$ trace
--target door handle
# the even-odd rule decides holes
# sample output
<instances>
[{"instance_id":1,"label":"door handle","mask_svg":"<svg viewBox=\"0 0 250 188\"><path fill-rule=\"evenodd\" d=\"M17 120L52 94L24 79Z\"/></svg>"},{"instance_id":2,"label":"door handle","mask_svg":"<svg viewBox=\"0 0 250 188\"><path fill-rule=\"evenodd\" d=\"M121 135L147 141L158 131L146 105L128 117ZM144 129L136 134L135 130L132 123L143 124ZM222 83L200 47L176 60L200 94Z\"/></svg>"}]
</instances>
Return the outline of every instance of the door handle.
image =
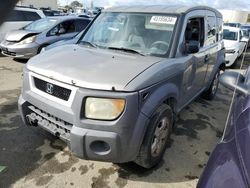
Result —
<instances>
[{"instance_id":1,"label":"door handle","mask_svg":"<svg viewBox=\"0 0 250 188\"><path fill-rule=\"evenodd\" d=\"M209 60L209 55L205 55L204 61L205 61L206 64Z\"/></svg>"}]
</instances>

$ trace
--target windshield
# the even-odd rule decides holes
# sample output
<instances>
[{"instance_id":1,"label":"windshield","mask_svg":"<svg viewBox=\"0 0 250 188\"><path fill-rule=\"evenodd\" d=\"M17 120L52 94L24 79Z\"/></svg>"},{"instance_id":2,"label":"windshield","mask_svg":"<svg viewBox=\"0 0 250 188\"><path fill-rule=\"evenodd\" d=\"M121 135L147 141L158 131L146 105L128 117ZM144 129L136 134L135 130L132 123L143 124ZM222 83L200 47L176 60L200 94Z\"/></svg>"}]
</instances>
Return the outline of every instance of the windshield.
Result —
<instances>
[{"instance_id":1,"label":"windshield","mask_svg":"<svg viewBox=\"0 0 250 188\"><path fill-rule=\"evenodd\" d=\"M148 14L126 13L103 13L98 17L87 32L82 39L82 43L88 43L98 47L105 48L109 48L115 50L123 50L125 49L132 53L137 52L144 55L154 55L159 56L166 55L169 50L170 46L171 40L177 19L178 17L174 16L155 14Z\"/></svg>"},{"instance_id":2,"label":"windshield","mask_svg":"<svg viewBox=\"0 0 250 188\"><path fill-rule=\"evenodd\" d=\"M223 31L223 39L226 40L232 40L237 41L238 37L238 33L236 32L225 29Z\"/></svg>"},{"instance_id":3,"label":"windshield","mask_svg":"<svg viewBox=\"0 0 250 188\"><path fill-rule=\"evenodd\" d=\"M32 31L41 32L50 28L55 25L55 24L57 21L56 19L44 18L36 21L35 21L28 25L23 28L24 30L28 30Z\"/></svg>"}]
</instances>

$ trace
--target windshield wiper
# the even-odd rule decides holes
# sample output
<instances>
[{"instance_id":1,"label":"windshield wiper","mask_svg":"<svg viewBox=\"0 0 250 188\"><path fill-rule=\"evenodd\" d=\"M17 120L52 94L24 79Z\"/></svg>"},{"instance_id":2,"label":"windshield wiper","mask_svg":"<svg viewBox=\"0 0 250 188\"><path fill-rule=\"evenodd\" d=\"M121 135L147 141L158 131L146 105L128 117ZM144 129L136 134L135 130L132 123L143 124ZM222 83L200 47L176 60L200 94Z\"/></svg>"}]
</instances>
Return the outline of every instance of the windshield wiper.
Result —
<instances>
[{"instance_id":1,"label":"windshield wiper","mask_svg":"<svg viewBox=\"0 0 250 188\"><path fill-rule=\"evenodd\" d=\"M118 50L128 52L139 54L143 56L144 56L146 55L142 53L133 49L121 47L108 47L108 49L114 50Z\"/></svg>"},{"instance_id":2,"label":"windshield wiper","mask_svg":"<svg viewBox=\"0 0 250 188\"><path fill-rule=\"evenodd\" d=\"M88 41L80 41L80 44L84 45L88 45L92 47L97 48L97 45Z\"/></svg>"}]
</instances>

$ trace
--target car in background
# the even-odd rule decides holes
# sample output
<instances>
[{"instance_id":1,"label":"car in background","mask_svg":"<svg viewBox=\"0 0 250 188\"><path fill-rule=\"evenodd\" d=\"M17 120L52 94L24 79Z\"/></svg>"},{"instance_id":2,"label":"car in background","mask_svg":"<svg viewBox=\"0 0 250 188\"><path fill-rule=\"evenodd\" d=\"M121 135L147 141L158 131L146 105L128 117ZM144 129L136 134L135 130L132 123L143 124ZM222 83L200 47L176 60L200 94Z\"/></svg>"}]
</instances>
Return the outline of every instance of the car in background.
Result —
<instances>
[{"instance_id":1,"label":"car in background","mask_svg":"<svg viewBox=\"0 0 250 188\"><path fill-rule=\"evenodd\" d=\"M250 33L250 24L242 24L240 28L243 29L247 29Z\"/></svg>"},{"instance_id":2,"label":"car in background","mask_svg":"<svg viewBox=\"0 0 250 188\"><path fill-rule=\"evenodd\" d=\"M250 25L249 28L245 27L242 27L241 29L243 33L243 37L247 38L248 39L247 42L247 46L249 49L250 45L250 41L249 43L250 37Z\"/></svg>"},{"instance_id":3,"label":"car in background","mask_svg":"<svg viewBox=\"0 0 250 188\"><path fill-rule=\"evenodd\" d=\"M233 91L237 91L235 97L233 97L232 106L232 110L230 110L229 120L225 128L223 136L221 141L217 145L211 155L203 173L200 179L197 188L245 188L249 187L250 183L250 152L249 148L250 138L250 73L250 66L244 75L236 72L229 71L224 73L220 78L220 83Z\"/></svg>"},{"instance_id":4,"label":"car in background","mask_svg":"<svg viewBox=\"0 0 250 188\"><path fill-rule=\"evenodd\" d=\"M27 25L32 22L40 19L45 17L44 13L40 10L33 8L29 8L25 7L17 6L10 13L3 25L1 25L0 30L0 42L3 40L6 34L7 33L13 30L16 30L21 28Z\"/></svg>"},{"instance_id":5,"label":"car in background","mask_svg":"<svg viewBox=\"0 0 250 188\"><path fill-rule=\"evenodd\" d=\"M42 8L44 7L40 8L40 10L42 10L45 15L45 16L49 17L54 16L64 16L64 13L62 11L58 10L53 10L49 8Z\"/></svg>"},{"instance_id":6,"label":"car in background","mask_svg":"<svg viewBox=\"0 0 250 188\"><path fill-rule=\"evenodd\" d=\"M70 44L76 44L78 42L84 31L83 29L83 31L77 34L77 35L70 39L61 40L52 44L49 45L41 49L41 53L45 51L49 50L56 47L65 45Z\"/></svg>"},{"instance_id":7,"label":"car in background","mask_svg":"<svg viewBox=\"0 0 250 188\"><path fill-rule=\"evenodd\" d=\"M226 62L226 66L228 67L232 66L235 62L237 58L241 56L246 46L247 39L244 36L243 38L243 33L240 28L223 26L223 37L226 55L226 59L225 57Z\"/></svg>"},{"instance_id":8,"label":"car in background","mask_svg":"<svg viewBox=\"0 0 250 188\"><path fill-rule=\"evenodd\" d=\"M241 26L241 24L239 23L225 23L223 24L224 26L233 27L240 28Z\"/></svg>"},{"instance_id":9,"label":"car in background","mask_svg":"<svg viewBox=\"0 0 250 188\"><path fill-rule=\"evenodd\" d=\"M60 40L70 39L84 29L89 24L90 20L84 18L64 16L58 17L49 17L38 20L26 26L19 30L13 31L7 34L4 41L0 45L1 51L2 49L2 54L8 56L16 58L28 59L34 56L40 52L42 48Z\"/></svg>"}]
</instances>

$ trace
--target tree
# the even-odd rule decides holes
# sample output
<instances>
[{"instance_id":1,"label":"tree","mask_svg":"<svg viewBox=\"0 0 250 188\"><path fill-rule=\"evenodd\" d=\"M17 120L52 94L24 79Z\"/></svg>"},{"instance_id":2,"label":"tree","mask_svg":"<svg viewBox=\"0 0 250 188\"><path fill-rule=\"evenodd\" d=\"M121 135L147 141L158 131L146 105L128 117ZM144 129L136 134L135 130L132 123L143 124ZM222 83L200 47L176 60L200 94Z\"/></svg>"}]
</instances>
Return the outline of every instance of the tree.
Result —
<instances>
[{"instance_id":1,"label":"tree","mask_svg":"<svg viewBox=\"0 0 250 188\"><path fill-rule=\"evenodd\" d=\"M70 6L73 7L83 7L83 3L82 5L81 3L77 1L72 1L74 2L70 3Z\"/></svg>"}]
</instances>

